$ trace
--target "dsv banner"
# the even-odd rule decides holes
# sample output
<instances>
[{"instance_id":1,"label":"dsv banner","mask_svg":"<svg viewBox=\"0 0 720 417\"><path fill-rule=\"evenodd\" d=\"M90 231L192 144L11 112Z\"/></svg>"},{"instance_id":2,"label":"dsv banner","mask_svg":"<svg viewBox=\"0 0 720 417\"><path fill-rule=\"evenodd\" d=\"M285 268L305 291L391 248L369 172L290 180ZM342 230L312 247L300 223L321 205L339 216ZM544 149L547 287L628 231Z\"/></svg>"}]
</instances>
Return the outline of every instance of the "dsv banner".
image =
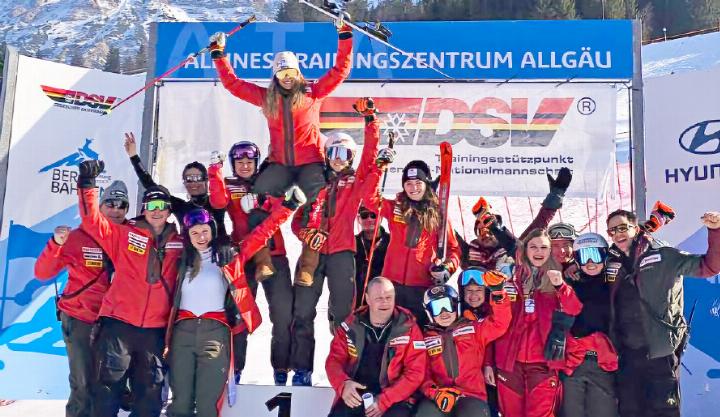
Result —
<instances>
[{"instance_id":1,"label":"dsv banner","mask_svg":"<svg viewBox=\"0 0 720 417\"><path fill-rule=\"evenodd\" d=\"M603 195L612 174L615 127L616 90L609 85L503 84L372 84L347 82L323 103L320 120L322 132L342 131L350 134L360 145L363 141L364 120L353 111L352 104L357 97L368 96L375 98L382 124L383 144L387 144L387 132L395 131L397 158L389 172L386 192L400 191L402 167L409 161L419 159L426 161L435 174L439 173L438 144L446 140L453 145L454 158L452 193L464 195L543 196L548 192L546 173L554 175L562 167L571 168L574 176L568 195L579 197ZM159 127L162 140L160 157L169 179L174 180L183 165L195 155L209 155L210 149L226 150L239 139L254 140L267 150L267 123L258 109L231 96L220 86L202 83L165 84L161 93ZM205 114L211 118L188 119L185 114Z\"/></svg>"}]
</instances>

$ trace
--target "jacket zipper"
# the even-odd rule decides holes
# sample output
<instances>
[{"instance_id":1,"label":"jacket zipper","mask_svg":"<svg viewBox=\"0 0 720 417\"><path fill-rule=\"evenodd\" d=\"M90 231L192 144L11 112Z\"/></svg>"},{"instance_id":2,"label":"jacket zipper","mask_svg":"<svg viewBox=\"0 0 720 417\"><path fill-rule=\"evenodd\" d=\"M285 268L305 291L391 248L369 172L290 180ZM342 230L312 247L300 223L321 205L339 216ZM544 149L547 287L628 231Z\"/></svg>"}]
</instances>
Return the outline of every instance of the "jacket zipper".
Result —
<instances>
[{"instance_id":1,"label":"jacket zipper","mask_svg":"<svg viewBox=\"0 0 720 417\"><path fill-rule=\"evenodd\" d=\"M287 166L295 166L294 155L294 128L292 114L292 107L288 108L289 101L289 97L281 96L283 122L285 153L285 161Z\"/></svg>"}]
</instances>

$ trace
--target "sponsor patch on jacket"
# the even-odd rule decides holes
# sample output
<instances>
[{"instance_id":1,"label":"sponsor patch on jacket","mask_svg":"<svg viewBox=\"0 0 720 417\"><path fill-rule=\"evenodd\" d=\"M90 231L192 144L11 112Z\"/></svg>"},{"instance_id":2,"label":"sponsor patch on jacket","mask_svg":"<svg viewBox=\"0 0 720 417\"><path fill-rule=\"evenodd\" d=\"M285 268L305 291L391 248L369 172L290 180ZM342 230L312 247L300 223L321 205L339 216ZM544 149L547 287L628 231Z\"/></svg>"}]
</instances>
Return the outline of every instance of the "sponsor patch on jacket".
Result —
<instances>
[{"instance_id":1,"label":"sponsor patch on jacket","mask_svg":"<svg viewBox=\"0 0 720 417\"><path fill-rule=\"evenodd\" d=\"M103 263L102 260L94 260L86 259L84 262L84 263L86 267L95 268L101 268L103 267Z\"/></svg>"},{"instance_id":2,"label":"sponsor patch on jacket","mask_svg":"<svg viewBox=\"0 0 720 417\"><path fill-rule=\"evenodd\" d=\"M427 349L429 355L431 356L435 356L440 354L443 352L443 348L442 345L436 347L430 348Z\"/></svg>"},{"instance_id":3,"label":"sponsor patch on jacket","mask_svg":"<svg viewBox=\"0 0 720 417\"><path fill-rule=\"evenodd\" d=\"M639 267L641 268L647 265L659 262L663 259L662 258L661 254L657 253L646 257L641 260Z\"/></svg>"},{"instance_id":4,"label":"sponsor patch on jacket","mask_svg":"<svg viewBox=\"0 0 720 417\"><path fill-rule=\"evenodd\" d=\"M433 337L428 337L424 339L425 345L428 349L443 345L442 344L442 341L440 336L431 336Z\"/></svg>"},{"instance_id":5,"label":"sponsor patch on jacket","mask_svg":"<svg viewBox=\"0 0 720 417\"><path fill-rule=\"evenodd\" d=\"M83 259L88 260L98 260L102 261L103 257L102 254L102 250L98 248L86 247L82 247L81 250L83 255Z\"/></svg>"},{"instance_id":6,"label":"sponsor patch on jacket","mask_svg":"<svg viewBox=\"0 0 720 417\"><path fill-rule=\"evenodd\" d=\"M413 341L413 348L417 350L425 350L426 348L425 342L423 341Z\"/></svg>"},{"instance_id":7,"label":"sponsor patch on jacket","mask_svg":"<svg viewBox=\"0 0 720 417\"><path fill-rule=\"evenodd\" d=\"M506 292L508 296L508 299L513 302L517 300L517 289L513 283L508 282L507 281L503 287Z\"/></svg>"},{"instance_id":8,"label":"sponsor patch on jacket","mask_svg":"<svg viewBox=\"0 0 720 417\"><path fill-rule=\"evenodd\" d=\"M165 249L183 249L183 244L180 242L167 242L165 246Z\"/></svg>"},{"instance_id":9,"label":"sponsor patch on jacket","mask_svg":"<svg viewBox=\"0 0 720 417\"><path fill-rule=\"evenodd\" d=\"M393 221L399 223L405 224L406 222L401 210L399 204L394 205L393 214Z\"/></svg>"},{"instance_id":10,"label":"sponsor patch on jacket","mask_svg":"<svg viewBox=\"0 0 720 417\"><path fill-rule=\"evenodd\" d=\"M609 262L606 268L606 281L610 282L614 282L615 281L620 269L622 265L621 263L617 262Z\"/></svg>"},{"instance_id":11,"label":"sponsor patch on jacket","mask_svg":"<svg viewBox=\"0 0 720 417\"><path fill-rule=\"evenodd\" d=\"M394 346L408 344L410 343L410 336L406 335L404 336L400 336L393 339L389 341L389 346Z\"/></svg>"},{"instance_id":12,"label":"sponsor patch on jacket","mask_svg":"<svg viewBox=\"0 0 720 417\"><path fill-rule=\"evenodd\" d=\"M231 201L232 200L239 200L248 193L244 192L234 192L230 194Z\"/></svg>"},{"instance_id":13,"label":"sponsor patch on jacket","mask_svg":"<svg viewBox=\"0 0 720 417\"><path fill-rule=\"evenodd\" d=\"M146 250L149 238L129 231L128 236L128 242L129 240L128 250L137 254L144 255Z\"/></svg>"},{"instance_id":14,"label":"sponsor patch on jacket","mask_svg":"<svg viewBox=\"0 0 720 417\"><path fill-rule=\"evenodd\" d=\"M455 337L468 334L474 334L475 332L475 327L471 325L467 325L469 326L465 326L455 329L452 334L454 338Z\"/></svg>"},{"instance_id":15,"label":"sponsor patch on jacket","mask_svg":"<svg viewBox=\"0 0 720 417\"><path fill-rule=\"evenodd\" d=\"M356 358L358 357L358 353L356 347L353 345L348 345L348 349L347 350L350 357Z\"/></svg>"}]
</instances>

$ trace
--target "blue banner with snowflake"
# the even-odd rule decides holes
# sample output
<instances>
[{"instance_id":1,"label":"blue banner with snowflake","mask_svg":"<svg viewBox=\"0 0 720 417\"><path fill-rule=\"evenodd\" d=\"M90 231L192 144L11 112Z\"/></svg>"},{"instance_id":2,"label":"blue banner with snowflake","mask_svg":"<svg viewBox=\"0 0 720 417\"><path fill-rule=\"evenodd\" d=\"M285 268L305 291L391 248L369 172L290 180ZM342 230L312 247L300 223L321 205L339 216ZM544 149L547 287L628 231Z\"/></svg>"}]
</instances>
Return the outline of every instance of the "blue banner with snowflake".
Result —
<instances>
[{"instance_id":1,"label":"blue banner with snowflake","mask_svg":"<svg viewBox=\"0 0 720 417\"><path fill-rule=\"evenodd\" d=\"M627 20L584 20L580 21L489 21L467 22L393 22L386 25L392 32L390 43L408 53L403 54L356 31L354 35L353 66L350 80L430 80L447 78L428 67L436 68L453 79L486 79L505 80L528 79L596 79L619 80L632 78L633 65L632 42L632 22ZM333 65L336 51L336 31L331 23L253 23L228 39L226 51L238 76L247 79L269 79L274 52L289 50L296 53L305 77L311 79L319 78ZM176 65L189 55L207 45L209 36L217 31L230 32L237 24L227 23L159 23L155 48L155 74L159 75ZM205 54L174 73L171 78L194 79L217 78L209 54Z\"/></svg>"}]
</instances>

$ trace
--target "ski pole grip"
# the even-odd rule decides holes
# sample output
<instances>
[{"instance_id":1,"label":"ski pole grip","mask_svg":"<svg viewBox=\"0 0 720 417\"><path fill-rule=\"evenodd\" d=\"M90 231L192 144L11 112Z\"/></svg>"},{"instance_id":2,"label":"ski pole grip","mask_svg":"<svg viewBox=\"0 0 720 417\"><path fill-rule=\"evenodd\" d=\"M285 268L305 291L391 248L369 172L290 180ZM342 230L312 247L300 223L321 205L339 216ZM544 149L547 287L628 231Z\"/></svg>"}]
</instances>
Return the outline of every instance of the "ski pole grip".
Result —
<instances>
[{"instance_id":1,"label":"ski pole grip","mask_svg":"<svg viewBox=\"0 0 720 417\"><path fill-rule=\"evenodd\" d=\"M247 20L243 22L226 34L227 38L233 35L237 32L242 29L249 24L256 21L257 19L255 15L250 16Z\"/></svg>"}]
</instances>

